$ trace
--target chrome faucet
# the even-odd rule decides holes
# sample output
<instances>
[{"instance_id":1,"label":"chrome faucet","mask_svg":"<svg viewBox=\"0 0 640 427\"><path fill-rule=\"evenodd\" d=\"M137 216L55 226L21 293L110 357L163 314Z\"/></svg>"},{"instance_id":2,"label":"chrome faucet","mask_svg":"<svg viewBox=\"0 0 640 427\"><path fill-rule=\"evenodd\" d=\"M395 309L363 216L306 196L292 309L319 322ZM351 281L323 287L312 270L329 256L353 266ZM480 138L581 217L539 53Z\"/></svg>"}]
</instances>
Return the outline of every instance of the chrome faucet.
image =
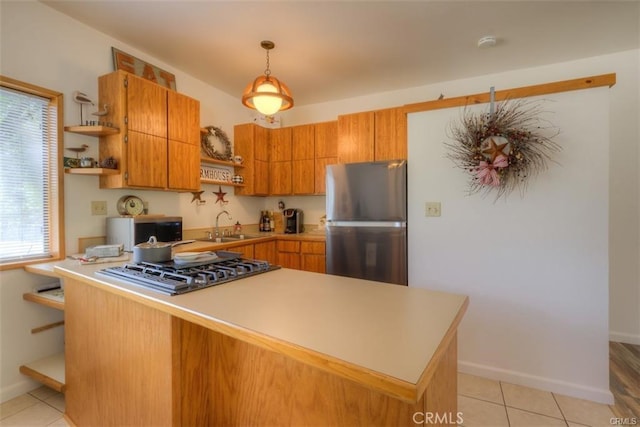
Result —
<instances>
[{"instance_id":1,"label":"chrome faucet","mask_svg":"<svg viewBox=\"0 0 640 427\"><path fill-rule=\"evenodd\" d=\"M232 217L225 209L217 214L215 224L215 236L217 239L220 235L219 230L219 218L222 213L226 214L228 219L232 221Z\"/></svg>"}]
</instances>

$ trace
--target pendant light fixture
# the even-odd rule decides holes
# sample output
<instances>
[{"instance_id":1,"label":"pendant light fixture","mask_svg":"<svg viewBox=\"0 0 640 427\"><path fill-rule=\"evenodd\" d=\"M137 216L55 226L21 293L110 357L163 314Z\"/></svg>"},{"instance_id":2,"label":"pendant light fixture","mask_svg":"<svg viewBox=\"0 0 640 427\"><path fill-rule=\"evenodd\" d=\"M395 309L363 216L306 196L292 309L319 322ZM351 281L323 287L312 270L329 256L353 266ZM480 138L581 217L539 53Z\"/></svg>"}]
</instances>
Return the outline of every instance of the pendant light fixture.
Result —
<instances>
[{"instance_id":1,"label":"pendant light fixture","mask_svg":"<svg viewBox=\"0 0 640 427\"><path fill-rule=\"evenodd\" d=\"M290 109L293 105L293 100L290 92L287 86L276 78L271 75L269 60L269 50L273 49L276 45L271 41L262 41L260 46L266 50L266 67L264 75L259 76L245 88L242 98L243 105L256 110L265 115L272 115L280 111Z\"/></svg>"}]
</instances>

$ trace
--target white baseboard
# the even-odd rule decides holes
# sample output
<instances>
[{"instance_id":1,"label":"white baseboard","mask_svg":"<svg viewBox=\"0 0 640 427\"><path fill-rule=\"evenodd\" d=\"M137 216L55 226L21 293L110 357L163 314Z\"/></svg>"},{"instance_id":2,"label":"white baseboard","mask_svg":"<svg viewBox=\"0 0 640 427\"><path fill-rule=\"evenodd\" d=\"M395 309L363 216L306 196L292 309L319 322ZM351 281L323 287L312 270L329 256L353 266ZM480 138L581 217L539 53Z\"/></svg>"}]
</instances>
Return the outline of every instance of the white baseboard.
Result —
<instances>
[{"instance_id":1,"label":"white baseboard","mask_svg":"<svg viewBox=\"0 0 640 427\"><path fill-rule=\"evenodd\" d=\"M474 375L498 381L502 381L568 396L579 398L605 404L614 404L614 399L610 389L601 389L563 381L542 377L532 375L519 372L501 369L490 366L476 364L470 362L458 361L458 370L463 373Z\"/></svg>"},{"instance_id":2,"label":"white baseboard","mask_svg":"<svg viewBox=\"0 0 640 427\"><path fill-rule=\"evenodd\" d=\"M19 396L31 391L43 385L35 381L28 379L22 381L3 388L0 391L0 402L5 402Z\"/></svg>"},{"instance_id":3,"label":"white baseboard","mask_svg":"<svg viewBox=\"0 0 640 427\"><path fill-rule=\"evenodd\" d=\"M610 341L626 343L636 345L640 345L640 334L633 334L611 331L610 330L609 337Z\"/></svg>"}]
</instances>

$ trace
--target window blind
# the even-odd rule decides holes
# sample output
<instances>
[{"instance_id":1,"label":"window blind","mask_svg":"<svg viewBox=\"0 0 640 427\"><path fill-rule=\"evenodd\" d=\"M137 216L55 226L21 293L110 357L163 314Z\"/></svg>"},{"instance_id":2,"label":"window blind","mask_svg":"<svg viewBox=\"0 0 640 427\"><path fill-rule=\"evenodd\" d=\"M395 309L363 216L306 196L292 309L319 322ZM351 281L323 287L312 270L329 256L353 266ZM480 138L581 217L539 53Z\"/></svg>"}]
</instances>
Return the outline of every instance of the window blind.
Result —
<instances>
[{"instance_id":1,"label":"window blind","mask_svg":"<svg viewBox=\"0 0 640 427\"><path fill-rule=\"evenodd\" d=\"M0 86L0 263L26 260L51 256L52 242L56 228L53 224L52 211L57 202L57 112L57 108L51 104L50 99Z\"/></svg>"}]
</instances>

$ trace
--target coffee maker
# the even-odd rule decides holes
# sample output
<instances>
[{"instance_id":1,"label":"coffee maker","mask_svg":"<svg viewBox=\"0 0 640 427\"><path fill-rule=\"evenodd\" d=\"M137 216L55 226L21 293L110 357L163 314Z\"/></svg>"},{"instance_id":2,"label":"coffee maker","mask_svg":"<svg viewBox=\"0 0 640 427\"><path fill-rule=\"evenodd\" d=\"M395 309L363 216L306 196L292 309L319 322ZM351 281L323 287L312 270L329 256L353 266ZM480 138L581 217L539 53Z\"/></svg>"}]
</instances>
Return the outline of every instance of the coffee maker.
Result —
<instances>
[{"instance_id":1,"label":"coffee maker","mask_svg":"<svg viewBox=\"0 0 640 427\"><path fill-rule=\"evenodd\" d=\"M303 232L303 214L302 210L295 208L290 209L286 209L283 211L284 227L284 233L289 234L295 234Z\"/></svg>"}]
</instances>

